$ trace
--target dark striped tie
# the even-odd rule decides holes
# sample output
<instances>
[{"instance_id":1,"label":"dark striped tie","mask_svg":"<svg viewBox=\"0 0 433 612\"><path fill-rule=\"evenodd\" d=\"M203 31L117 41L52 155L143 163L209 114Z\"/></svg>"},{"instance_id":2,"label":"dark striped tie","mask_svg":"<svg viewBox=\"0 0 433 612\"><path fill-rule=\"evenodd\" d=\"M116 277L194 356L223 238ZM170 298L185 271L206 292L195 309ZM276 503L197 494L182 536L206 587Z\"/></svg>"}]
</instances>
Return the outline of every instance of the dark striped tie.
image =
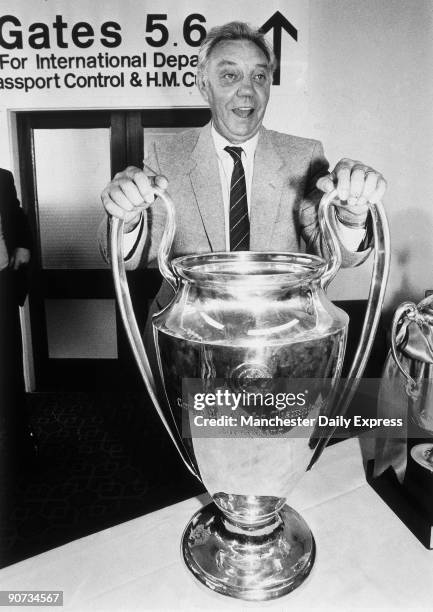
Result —
<instances>
[{"instance_id":1,"label":"dark striped tie","mask_svg":"<svg viewBox=\"0 0 433 612\"><path fill-rule=\"evenodd\" d=\"M224 149L233 157L234 165L231 179L230 194L230 211L229 215L230 227L230 251L245 251L249 250L250 234L250 229L244 168L242 164L241 156L243 149L240 147L230 147L228 146Z\"/></svg>"}]
</instances>

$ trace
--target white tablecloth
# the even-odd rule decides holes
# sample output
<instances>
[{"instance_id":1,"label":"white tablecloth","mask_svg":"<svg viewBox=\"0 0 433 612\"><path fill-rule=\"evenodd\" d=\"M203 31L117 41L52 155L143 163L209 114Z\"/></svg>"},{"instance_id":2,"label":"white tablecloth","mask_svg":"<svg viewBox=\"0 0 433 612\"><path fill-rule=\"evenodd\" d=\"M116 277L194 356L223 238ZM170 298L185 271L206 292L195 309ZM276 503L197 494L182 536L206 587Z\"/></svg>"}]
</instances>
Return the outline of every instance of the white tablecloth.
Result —
<instances>
[{"instance_id":1,"label":"white tablecloth","mask_svg":"<svg viewBox=\"0 0 433 612\"><path fill-rule=\"evenodd\" d=\"M207 499L194 498L73 542L0 571L0 590L64 590L64 608L80 610L267 610L357 610L433 609L433 551L426 550L366 483L358 439L351 439L328 448L312 471L306 473L289 500L290 505L301 512L313 531L317 547L317 557L311 574L301 587L279 600L262 603L241 602L212 592L197 582L185 567L181 558L180 543L183 530L191 516Z\"/></svg>"}]
</instances>

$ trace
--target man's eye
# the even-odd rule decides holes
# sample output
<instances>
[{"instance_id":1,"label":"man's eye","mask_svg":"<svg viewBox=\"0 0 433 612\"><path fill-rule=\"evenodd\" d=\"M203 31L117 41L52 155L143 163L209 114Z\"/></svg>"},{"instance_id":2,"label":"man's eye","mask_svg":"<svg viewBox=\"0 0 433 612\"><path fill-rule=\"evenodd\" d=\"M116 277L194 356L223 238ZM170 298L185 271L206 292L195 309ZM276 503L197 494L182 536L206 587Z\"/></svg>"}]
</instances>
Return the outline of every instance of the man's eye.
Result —
<instances>
[{"instance_id":1,"label":"man's eye","mask_svg":"<svg viewBox=\"0 0 433 612\"><path fill-rule=\"evenodd\" d=\"M224 80L227 81L231 82L231 81L235 80L236 76L234 73L225 73L222 75Z\"/></svg>"},{"instance_id":2,"label":"man's eye","mask_svg":"<svg viewBox=\"0 0 433 612\"><path fill-rule=\"evenodd\" d=\"M267 77L266 76L264 73L259 73L254 76L254 78L255 80L261 82L265 81Z\"/></svg>"}]
</instances>

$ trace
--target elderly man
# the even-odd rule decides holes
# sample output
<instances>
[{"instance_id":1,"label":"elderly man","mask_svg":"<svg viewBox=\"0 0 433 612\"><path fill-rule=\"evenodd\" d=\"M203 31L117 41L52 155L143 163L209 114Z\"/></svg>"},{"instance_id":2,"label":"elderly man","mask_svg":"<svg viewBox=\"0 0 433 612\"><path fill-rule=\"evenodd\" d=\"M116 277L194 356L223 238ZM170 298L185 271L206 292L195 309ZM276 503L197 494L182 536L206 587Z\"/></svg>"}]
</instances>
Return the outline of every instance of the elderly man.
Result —
<instances>
[{"instance_id":1,"label":"elderly man","mask_svg":"<svg viewBox=\"0 0 433 612\"><path fill-rule=\"evenodd\" d=\"M125 260L129 268L147 265L155 260L164 225L164 211L160 200L154 200L152 185L169 189L176 206L176 233L173 246L173 256L222 250L299 251L302 237L308 252L322 254L321 240L316 210L322 193L336 188L344 205L339 211L336 225L342 246L344 266L358 265L369 255L368 240L366 236L367 202L378 202L385 193L386 183L380 173L357 161L342 158L331 173L320 142L266 130L262 124L269 98L274 64L273 55L262 34L243 23L233 22L210 30L200 50L197 77L198 88L211 109L212 121L205 127L188 131L155 144L146 152L143 170L131 167L116 175L101 194L106 213L125 220ZM171 288L164 282L150 314L166 305L171 296ZM100 236L101 249L106 253L107 226L104 222Z\"/></svg>"}]
</instances>

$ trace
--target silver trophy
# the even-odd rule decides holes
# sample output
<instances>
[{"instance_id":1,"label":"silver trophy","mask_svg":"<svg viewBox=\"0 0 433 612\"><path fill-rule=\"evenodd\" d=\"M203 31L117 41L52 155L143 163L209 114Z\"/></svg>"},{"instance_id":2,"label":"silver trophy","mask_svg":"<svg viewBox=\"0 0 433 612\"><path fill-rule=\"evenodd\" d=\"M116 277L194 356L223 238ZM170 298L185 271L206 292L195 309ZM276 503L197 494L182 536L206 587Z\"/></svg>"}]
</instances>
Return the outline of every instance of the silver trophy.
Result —
<instances>
[{"instance_id":1,"label":"silver trophy","mask_svg":"<svg viewBox=\"0 0 433 612\"><path fill-rule=\"evenodd\" d=\"M412 459L429 473L433 472L433 412L431 382L431 359L433 352L432 340L433 322L433 295L429 294L417 305L412 302L405 302L396 309L392 322L391 333L391 352L396 365L404 377L406 394L409 399L409 423L415 425L418 430L418 437L422 436L429 440L411 447L410 452ZM431 497L425 491L424 498Z\"/></svg>"},{"instance_id":2,"label":"silver trophy","mask_svg":"<svg viewBox=\"0 0 433 612\"><path fill-rule=\"evenodd\" d=\"M334 227L334 206L339 205L335 191L323 196L318 212L323 241L330 253L327 260L311 255L276 252L223 252L181 257L170 261L170 251L175 229L175 209L168 195L155 188L155 192L165 203L167 220L158 258L160 271L175 293L172 301L153 317L153 330L159 371L152 371L136 321L129 293L123 258L123 222L111 219L110 253L117 297L123 321L142 377L156 410L186 466L206 487L214 502L198 511L186 527L182 541L182 551L186 565L200 581L214 591L246 600L266 600L282 596L297 587L308 575L314 563L315 547L313 535L303 518L286 504L286 499L301 476L318 459L332 432L332 428L317 428L317 416L341 417L352 398L370 352L383 301L389 265L389 237L382 204L370 205L374 243L374 266L366 315L361 338L346 384L335 393L343 362L348 324L348 316L329 301L324 291L340 267L341 255ZM221 389L221 382L239 393L260 388L274 389L278 381L328 380L327 390L297 406L278 411L280 417L308 416L312 427L295 425L282 432L264 419L255 419L245 435L229 425L213 435L202 435L194 425L195 413L185 389L185 382L196 382L205 391ZM213 406L200 414L216 420L227 415L227 406ZM240 413L251 416L249 407L242 403Z\"/></svg>"}]
</instances>

